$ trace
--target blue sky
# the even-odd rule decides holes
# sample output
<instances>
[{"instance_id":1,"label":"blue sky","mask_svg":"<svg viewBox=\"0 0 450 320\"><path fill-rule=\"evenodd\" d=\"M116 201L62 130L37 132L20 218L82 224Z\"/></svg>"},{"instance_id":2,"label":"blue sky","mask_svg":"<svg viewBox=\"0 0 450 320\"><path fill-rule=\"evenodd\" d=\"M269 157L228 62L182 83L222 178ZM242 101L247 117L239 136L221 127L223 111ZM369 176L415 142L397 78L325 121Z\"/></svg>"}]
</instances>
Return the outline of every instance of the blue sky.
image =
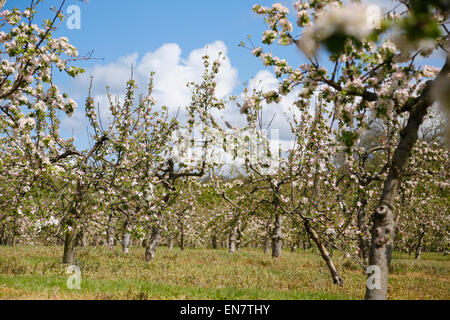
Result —
<instances>
[{"instance_id":1,"label":"blue sky","mask_svg":"<svg viewBox=\"0 0 450 320\"><path fill-rule=\"evenodd\" d=\"M187 64L191 70L197 65L189 60L190 54L202 52L208 47L208 53L216 53L220 50L226 53L228 65L224 67L225 86L224 93L237 95L242 92L243 84L255 77L263 81L270 76L267 72L264 77L257 75L265 68L259 60L251 55L250 51L237 45L242 41L246 41L248 35L252 36L255 45L261 45L261 37L266 27L262 18L253 13L252 8L256 2L247 0L218 1L206 0L185 1L177 0L170 1L154 0L91 0L87 3L80 1L66 0L64 13L70 5L78 5L81 10L81 29L70 30L64 22L54 36L64 36L69 38L70 43L76 46L81 56L94 49L93 57L104 59L78 62L78 65L86 69L85 75L74 81L61 74L55 75L55 81L63 91L68 92L79 103L79 108L72 118L63 117L63 135L76 135L81 145L85 145L86 122L83 118L83 102L88 92L89 75L94 75L94 93L102 108L106 108L105 86L109 85L113 94L121 95L130 72L131 64L138 69L145 56L156 52L156 57L149 67L143 69L148 73L152 66L163 64L163 68L157 68L156 82L166 82L166 87L160 90L161 101L165 104L174 104L174 109L183 102L189 102L186 95L178 97L168 90L171 83L177 80L176 72L187 73L178 85L179 89L192 76L197 80L202 71L199 66L197 72L187 71L180 67ZM295 47L273 48L275 53L283 50L282 57L289 57L297 64L306 63ZM39 19L52 17L50 6L60 6L61 0L45 0L39 7ZM245 121L236 108L224 117L235 125L243 124ZM23 8L30 4L29 0L7 1L6 8L14 6ZM164 58L179 50L179 60L167 62ZM258 1L261 5L271 6L274 2L270 0ZM294 0L280 1L292 9ZM146 77L137 82L144 91ZM280 113L279 120L284 119ZM198 58L200 54L193 54Z\"/></svg>"},{"instance_id":2,"label":"blue sky","mask_svg":"<svg viewBox=\"0 0 450 320\"><path fill-rule=\"evenodd\" d=\"M264 85L264 89L270 90L277 86L276 78L246 49L238 46L241 41L245 41L248 35L252 36L255 45L261 45L261 36L266 28L262 17L253 13L252 8L255 3L270 7L274 2L280 2L291 10L291 14L295 15L293 8L294 0L194 0L190 1L182 0L90 0L86 3L78 0L66 0L64 13L70 5L78 5L81 11L81 28L77 30L69 30L64 22L54 36L66 36L82 55L94 49L94 57L104 59L78 62L78 65L86 69L86 74L74 81L60 74L55 76L55 82L66 92L73 96L79 104L79 108L72 118L63 117L63 132L65 136L76 135L81 146L86 146L86 123L84 117L83 101L88 93L89 76L94 74L94 96L101 105L100 109L107 113L105 85L110 85L112 95L121 95L133 64L138 85L145 91L147 76L150 71L157 71L155 93L157 100L175 110L189 102L189 92L185 91L185 81L199 80L201 69L200 58L208 46L208 53L213 55L223 50L227 58L224 63L222 72L218 80L221 94L225 96L231 94L239 95L243 88L242 83L248 81L255 86L259 79ZM294 98L289 96L277 109L270 110L266 116L269 121L276 114L273 127L281 130L280 139L290 141L289 129L282 113L287 112ZM284 47L272 46L273 53L287 59L293 66L307 62L294 46ZM59 6L62 0L45 0L39 6L39 18L52 18L51 6ZM238 126L246 123L237 108L232 108L223 115L224 119ZM7 0L6 8L16 6L22 9L29 5L30 0ZM391 0L372 0L383 8L391 7ZM440 67L441 62L437 59L432 59L429 63Z\"/></svg>"},{"instance_id":3,"label":"blue sky","mask_svg":"<svg viewBox=\"0 0 450 320\"><path fill-rule=\"evenodd\" d=\"M95 48L96 56L103 57L107 61L114 60L131 52L137 52L143 54L149 51L154 51L166 43L177 43L186 55L196 48L200 48L219 39L227 45L229 58L238 69L242 80L246 80L254 75L254 71L262 67L257 59L252 59L246 50L237 46L240 41L245 40L247 35L251 34L260 39L261 34L265 27L261 17L257 17L251 10L254 1L242 0L221 1L201 0L188 1L184 0L163 1L159 0L130 0L126 1L108 0L92 0L87 4L81 3L82 15L82 30L67 30L66 33L74 44L83 52ZM265 1L269 6L272 1Z\"/></svg>"},{"instance_id":4,"label":"blue sky","mask_svg":"<svg viewBox=\"0 0 450 320\"><path fill-rule=\"evenodd\" d=\"M255 3L270 6L275 2L270 0L257 1L253 0L232 0L228 1L206 0L174 0L170 1L156 0L90 0L86 3L81 1L67 0L65 7L72 5L78 5L81 10L81 30L70 30L63 24L57 34L68 37L71 43L76 46L82 54L94 49L95 57L104 58L103 62L93 60L81 63L82 67L88 67L98 63L107 63L116 60L120 57L136 52L141 56L147 52L156 50L166 43L177 43L182 50L184 56L188 55L192 50L203 47L218 40L223 41L227 47L229 58L239 71L239 80L246 81L255 75L255 72L263 68L259 60L252 57L249 51L238 46L240 41L245 41L248 34L253 35L256 44L260 43L262 32L266 29L263 19L252 12L252 7ZM48 8L59 4L60 0L46 0L40 6L43 13L51 14ZM302 59L295 47L288 47L284 52L298 60ZM6 1L14 6L23 7L28 4L29 0ZM292 9L295 0L279 1Z\"/></svg>"}]
</instances>

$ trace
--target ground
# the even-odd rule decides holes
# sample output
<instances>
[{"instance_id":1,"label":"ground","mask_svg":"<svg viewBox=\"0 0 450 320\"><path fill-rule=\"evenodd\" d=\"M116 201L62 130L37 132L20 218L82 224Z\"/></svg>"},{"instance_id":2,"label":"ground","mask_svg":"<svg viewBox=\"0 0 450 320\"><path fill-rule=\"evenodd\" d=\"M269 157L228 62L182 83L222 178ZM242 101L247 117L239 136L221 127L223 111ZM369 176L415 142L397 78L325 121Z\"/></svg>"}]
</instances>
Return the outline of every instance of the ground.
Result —
<instances>
[{"instance_id":1,"label":"ground","mask_svg":"<svg viewBox=\"0 0 450 320\"><path fill-rule=\"evenodd\" d=\"M165 247L159 247L154 261L147 263L143 260L144 252L142 248L132 248L129 254L121 253L120 248L110 251L103 247L95 248L77 248L78 264L81 270L81 290L67 288L67 267L61 264L63 247L36 247L28 246L0 247L0 299L286 299L362 299L364 295L365 278L359 266L336 253L334 257L335 263L345 282L342 288L334 286L324 263L316 252L299 250L295 252L283 252L282 257L275 259L263 254L261 249L244 249L232 255L224 249L215 250L190 248L183 251L177 248L170 250ZM405 254L394 253L388 293L390 299L450 299L450 257L439 253L424 253L420 262Z\"/></svg>"}]
</instances>

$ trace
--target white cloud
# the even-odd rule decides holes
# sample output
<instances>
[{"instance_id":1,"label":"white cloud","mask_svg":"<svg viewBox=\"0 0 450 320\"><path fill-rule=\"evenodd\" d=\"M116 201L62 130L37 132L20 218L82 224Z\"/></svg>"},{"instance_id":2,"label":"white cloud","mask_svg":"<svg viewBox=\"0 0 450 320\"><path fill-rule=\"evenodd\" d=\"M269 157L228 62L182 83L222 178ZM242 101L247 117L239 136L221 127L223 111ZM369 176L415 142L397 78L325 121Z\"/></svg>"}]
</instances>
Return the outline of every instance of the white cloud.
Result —
<instances>
[{"instance_id":1,"label":"white cloud","mask_svg":"<svg viewBox=\"0 0 450 320\"><path fill-rule=\"evenodd\" d=\"M216 91L218 96L222 98L230 95L238 83L238 70L231 65L231 61L227 56L227 46L221 41L216 41L201 48L196 49L189 53L186 59L182 58L182 51L177 43L168 43L163 45L155 51L147 52L141 58L136 52L119 58L115 61L105 64L96 64L72 82L71 96L78 101L79 107L72 118L63 118L62 129L69 132L76 131L83 135L87 124L84 114L84 102L89 91L90 77L94 77L92 91L96 106L100 109L100 114L105 126L109 111L109 104L105 87L109 87L109 91L113 98L118 97L123 101L127 81L129 80L133 68L133 78L139 86L135 96L148 90L148 83L151 72L155 72L154 90L153 94L157 101L158 105L166 105L170 111L175 112L181 107L181 110L191 102L191 90L185 85L191 81L200 82L204 69L202 57L207 53L210 57L210 61L217 59L220 51L223 58L220 70L217 76L217 84Z\"/></svg>"},{"instance_id":2,"label":"white cloud","mask_svg":"<svg viewBox=\"0 0 450 320\"><path fill-rule=\"evenodd\" d=\"M80 77L74 80L72 95L78 98L79 103L84 102L89 89L90 75L94 77L92 92L95 102L99 106L101 117L106 125L106 119L109 114L109 104L106 93L106 86L108 86L112 96L123 99L126 83L130 79L132 65L133 67L133 77L136 81L140 92L146 92L150 73L155 71L154 95L159 105L165 105L173 112L189 104L191 100L191 91L185 84L191 81L200 82L204 70L202 56L208 54L211 59L215 59L222 53L221 67L217 79L217 86L216 90L218 97L224 98L232 94L238 83L238 70L232 66L231 62L227 55L227 46L221 41L216 41L201 48L195 49L188 54L187 58L183 58L181 49L177 43L168 43L163 45L155 51L147 52L141 57L135 52L107 64L97 64ZM287 96L278 104L265 105L263 111L263 121L266 126L271 121L270 129L279 129L279 138L285 148L292 142L293 137L284 113L290 114L297 109L292 106L299 91L296 90ZM255 88L267 91L277 89L279 82L272 73L266 70L258 72L249 83L249 93ZM229 103L224 111L216 113L218 119L222 117L234 126L241 127L246 125L245 115L241 115L235 103ZM80 105L73 118L68 118L63 121L63 126L69 130L84 130L87 124L83 121L84 105ZM238 96L238 101L242 102L244 98L242 94Z\"/></svg>"},{"instance_id":3,"label":"white cloud","mask_svg":"<svg viewBox=\"0 0 450 320\"><path fill-rule=\"evenodd\" d=\"M206 53L213 59L217 58L221 51L224 58L217 79L217 93L219 97L224 97L230 94L238 82L238 70L232 66L227 54L227 46L221 40L192 51L185 61L182 57L182 50L176 43L167 43L156 50L145 54L139 59L138 54L134 53L120 58L116 61L105 65L96 65L90 69L82 76L75 80L75 88L80 98L87 93L90 75L94 77L93 96L98 97L105 94L105 87L109 86L112 95L120 95L124 93L126 83L129 79L131 74L131 67L133 66L133 76L139 87L139 92L145 92L151 72L155 72L154 95L159 105L165 105L173 110L186 106L190 103L191 95L190 89L186 87L186 83L192 81L200 81L203 70L202 56Z\"/></svg>"},{"instance_id":4,"label":"white cloud","mask_svg":"<svg viewBox=\"0 0 450 320\"><path fill-rule=\"evenodd\" d=\"M78 131L83 128L84 119L84 115L83 111L79 108L73 113L74 114L70 117L64 114L62 117L62 121L61 123L62 127L69 130Z\"/></svg>"},{"instance_id":5,"label":"white cloud","mask_svg":"<svg viewBox=\"0 0 450 320\"><path fill-rule=\"evenodd\" d=\"M300 90L295 89L286 96L282 97L280 103L263 104L263 110L262 117L264 126L270 124L270 129L278 129L280 139L289 141L293 139L293 136L288 122L286 118L291 118L293 113L298 115L298 109L293 104L297 98ZM273 90L277 90L280 82L276 78L273 73L266 70L263 70L258 72L254 78L249 83L249 92L252 92L253 89L262 90L265 92Z\"/></svg>"}]
</instances>

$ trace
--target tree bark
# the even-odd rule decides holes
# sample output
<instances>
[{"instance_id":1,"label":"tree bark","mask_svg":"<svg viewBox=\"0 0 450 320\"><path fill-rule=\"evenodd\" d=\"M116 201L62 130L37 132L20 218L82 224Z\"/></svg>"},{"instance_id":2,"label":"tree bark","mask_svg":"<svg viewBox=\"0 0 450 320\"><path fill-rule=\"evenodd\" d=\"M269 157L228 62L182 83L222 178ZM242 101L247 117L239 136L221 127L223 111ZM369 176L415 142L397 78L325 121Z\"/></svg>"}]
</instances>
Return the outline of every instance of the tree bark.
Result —
<instances>
[{"instance_id":1,"label":"tree bark","mask_svg":"<svg viewBox=\"0 0 450 320\"><path fill-rule=\"evenodd\" d=\"M85 228L81 228L77 234L75 238L75 246L80 246L84 248L87 247L87 233L85 230Z\"/></svg>"},{"instance_id":2,"label":"tree bark","mask_svg":"<svg viewBox=\"0 0 450 320\"><path fill-rule=\"evenodd\" d=\"M357 210L357 222L358 228L361 233L358 236L358 242L361 256L363 263L365 267L368 265L370 245L369 231L367 219L366 207L367 203L367 199L363 198L361 201L361 206Z\"/></svg>"},{"instance_id":3,"label":"tree bark","mask_svg":"<svg viewBox=\"0 0 450 320\"><path fill-rule=\"evenodd\" d=\"M415 252L415 258L416 260L420 260L421 258L421 256L422 250L420 246L418 246Z\"/></svg>"},{"instance_id":4,"label":"tree bark","mask_svg":"<svg viewBox=\"0 0 450 320\"><path fill-rule=\"evenodd\" d=\"M125 253L129 253L129 251L131 240L131 234L128 232L124 232L122 242L122 251Z\"/></svg>"},{"instance_id":5,"label":"tree bark","mask_svg":"<svg viewBox=\"0 0 450 320\"><path fill-rule=\"evenodd\" d=\"M17 237L16 229L16 225L17 217L14 217L13 227L12 236L12 246L15 247L16 245L16 235Z\"/></svg>"},{"instance_id":6,"label":"tree bark","mask_svg":"<svg viewBox=\"0 0 450 320\"><path fill-rule=\"evenodd\" d=\"M168 245L169 250L172 250L173 249L174 241L173 237L174 236L170 235L169 234Z\"/></svg>"},{"instance_id":7,"label":"tree bark","mask_svg":"<svg viewBox=\"0 0 450 320\"><path fill-rule=\"evenodd\" d=\"M77 233L76 227L72 224L71 227L70 225L71 229L67 229L65 236L64 248L63 259L62 263L71 265L75 264L75 254L74 250L75 246L75 240Z\"/></svg>"},{"instance_id":8,"label":"tree bark","mask_svg":"<svg viewBox=\"0 0 450 320\"><path fill-rule=\"evenodd\" d=\"M184 229L184 225L182 222L180 225L180 249L183 250L184 250L185 246L185 240Z\"/></svg>"},{"instance_id":9,"label":"tree bark","mask_svg":"<svg viewBox=\"0 0 450 320\"><path fill-rule=\"evenodd\" d=\"M217 248L217 237L218 236L214 235L212 237L212 247L215 251Z\"/></svg>"},{"instance_id":10,"label":"tree bark","mask_svg":"<svg viewBox=\"0 0 450 320\"><path fill-rule=\"evenodd\" d=\"M277 212L275 216L275 223L272 236L272 257L275 258L280 257L282 252L283 235L282 232L282 215Z\"/></svg>"},{"instance_id":11,"label":"tree bark","mask_svg":"<svg viewBox=\"0 0 450 320\"><path fill-rule=\"evenodd\" d=\"M237 231L237 227L236 225L232 225L230 230L229 243L229 253L235 253L236 249L236 243Z\"/></svg>"},{"instance_id":12,"label":"tree bark","mask_svg":"<svg viewBox=\"0 0 450 320\"><path fill-rule=\"evenodd\" d=\"M122 244L122 251L125 253L129 253L129 249L131 244L131 236L129 228L129 222L127 221L125 221L123 225L123 229Z\"/></svg>"},{"instance_id":13,"label":"tree bark","mask_svg":"<svg viewBox=\"0 0 450 320\"><path fill-rule=\"evenodd\" d=\"M236 245L236 249L238 252L241 248L241 241L242 235L241 231L240 224L238 224L237 229L237 236Z\"/></svg>"},{"instance_id":14,"label":"tree bark","mask_svg":"<svg viewBox=\"0 0 450 320\"><path fill-rule=\"evenodd\" d=\"M313 240L315 243L330 272L333 282L339 286L343 286L344 282L342 278L340 276L336 268L335 267L331 257L328 251L324 245L323 244L315 230L310 226L310 224L308 220L304 220L304 225L307 232Z\"/></svg>"},{"instance_id":15,"label":"tree bark","mask_svg":"<svg viewBox=\"0 0 450 320\"><path fill-rule=\"evenodd\" d=\"M88 239L87 235L88 235L86 231L83 231L81 238L81 245L84 249L85 248L88 246Z\"/></svg>"},{"instance_id":16,"label":"tree bark","mask_svg":"<svg viewBox=\"0 0 450 320\"><path fill-rule=\"evenodd\" d=\"M425 231L423 231L419 236L415 252L415 259L418 260L421 258L422 248L422 241L425 234Z\"/></svg>"},{"instance_id":17,"label":"tree bark","mask_svg":"<svg viewBox=\"0 0 450 320\"><path fill-rule=\"evenodd\" d=\"M397 194L399 185L411 151L418 138L418 131L429 108L435 102L431 95L431 87L437 80L427 82L425 88L419 97L415 99L413 104L407 108L410 113L406 127L401 131L399 143L395 151L389 167L389 172L384 184L383 191L378 206L375 210L373 217L373 226L371 231L372 237L369 258L369 265L378 267L380 272L379 287L373 286L366 286L366 293L365 298L368 300L385 300L387 297L389 270L394 243L395 227L395 218L393 210L395 197ZM447 61L437 78L447 77L450 70L449 65L449 55Z\"/></svg>"},{"instance_id":18,"label":"tree bark","mask_svg":"<svg viewBox=\"0 0 450 320\"><path fill-rule=\"evenodd\" d=\"M147 241L145 253L145 259L147 262L153 259L154 259L156 251L157 246L160 238L161 232L161 231L160 227L156 226L152 227L152 232L150 237Z\"/></svg>"},{"instance_id":19,"label":"tree bark","mask_svg":"<svg viewBox=\"0 0 450 320\"><path fill-rule=\"evenodd\" d=\"M270 252L271 240L271 221L272 217L269 217L267 220L265 229L264 248L264 254L268 254Z\"/></svg>"},{"instance_id":20,"label":"tree bark","mask_svg":"<svg viewBox=\"0 0 450 320\"><path fill-rule=\"evenodd\" d=\"M0 228L0 245L5 245L5 230L3 226L3 224Z\"/></svg>"},{"instance_id":21,"label":"tree bark","mask_svg":"<svg viewBox=\"0 0 450 320\"><path fill-rule=\"evenodd\" d=\"M298 248L296 240L295 242L294 240L291 244L291 251L292 253L296 251L297 247Z\"/></svg>"},{"instance_id":22,"label":"tree bark","mask_svg":"<svg viewBox=\"0 0 450 320\"><path fill-rule=\"evenodd\" d=\"M108 219L107 238L107 247L109 250L113 250L114 249L115 241L114 229L112 225L113 221L112 215L110 215Z\"/></svg>"}]
</instances>

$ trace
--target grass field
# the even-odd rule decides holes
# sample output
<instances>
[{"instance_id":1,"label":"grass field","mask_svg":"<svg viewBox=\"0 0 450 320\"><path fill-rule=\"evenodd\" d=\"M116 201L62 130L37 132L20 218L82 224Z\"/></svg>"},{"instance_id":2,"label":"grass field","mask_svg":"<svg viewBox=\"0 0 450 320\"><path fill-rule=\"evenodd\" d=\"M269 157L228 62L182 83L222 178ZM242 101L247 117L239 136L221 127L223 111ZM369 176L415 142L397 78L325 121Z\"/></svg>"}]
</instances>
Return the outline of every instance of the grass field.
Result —
<instances>
[{"instance_id":1,"label":"grass field","mask_svg":"<svg viewBox=\"0 0 450 320\"><path fill-rule=\"evenodd\" d=\"M244 249L231 256L226 250L190 249L183 250L177 249L169 250L165 247L159 248L155 260L149 263L143 262L143 248L132 248L128 255L123 254L118 247L113 252L103 248L77 248L77 256L82 278L80 290L71 290L67 288L66 266L61 264L62 247L0 247L0 299L287 299L363 299L365 279L359 267L344 258L334 255L335 262L343 277L346 284L341 288L333 285L325 265L317 254L310 251L284 252L282 257L274 260L257 249ZM434 253L424 253L421 261L417 261L405 254L394 253L390 280L389 299L450 299L450 257Z\"/></svg>"}]
</instances>

